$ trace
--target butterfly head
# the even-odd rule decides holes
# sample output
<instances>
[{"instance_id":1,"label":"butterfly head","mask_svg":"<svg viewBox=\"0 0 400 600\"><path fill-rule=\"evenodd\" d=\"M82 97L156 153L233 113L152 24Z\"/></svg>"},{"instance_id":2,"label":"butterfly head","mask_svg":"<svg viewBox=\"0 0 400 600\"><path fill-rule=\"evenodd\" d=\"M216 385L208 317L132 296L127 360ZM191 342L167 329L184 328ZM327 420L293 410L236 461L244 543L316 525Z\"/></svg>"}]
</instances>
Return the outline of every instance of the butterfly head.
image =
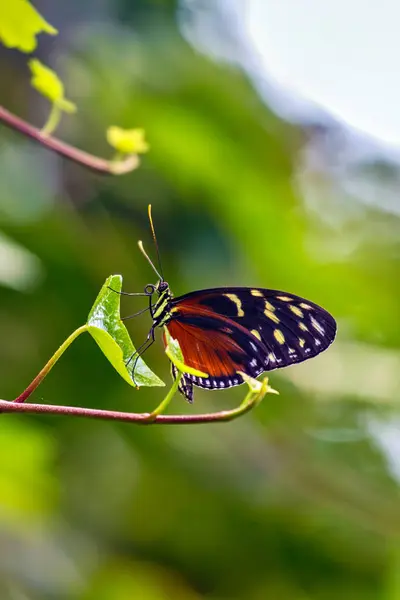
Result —
<instances>
[{"instance_id":1,"label":"butterfly head","mask_svg":"<svg viewBox=\"0 0 400 600\"><path fill-rule=\"evenodd\" d=\"M157 293L159 297L169 295L171 296L169 285L165 280L161 279L156 283L158 284L147 284L144 289L144 295L148 296L152 296Z\"/></svg>"},{"instance_id":2,"label":"butterfly head","mask_svg":"<svg viewBox=\"0 0 400 600\"><path fill-rule=\"evenodd\" d=\"M160 295L164 292L169 289L169 284L165 281L161 279L161 280L158 281L156 288L157 293Z\"/></svg>"}]
</instances>

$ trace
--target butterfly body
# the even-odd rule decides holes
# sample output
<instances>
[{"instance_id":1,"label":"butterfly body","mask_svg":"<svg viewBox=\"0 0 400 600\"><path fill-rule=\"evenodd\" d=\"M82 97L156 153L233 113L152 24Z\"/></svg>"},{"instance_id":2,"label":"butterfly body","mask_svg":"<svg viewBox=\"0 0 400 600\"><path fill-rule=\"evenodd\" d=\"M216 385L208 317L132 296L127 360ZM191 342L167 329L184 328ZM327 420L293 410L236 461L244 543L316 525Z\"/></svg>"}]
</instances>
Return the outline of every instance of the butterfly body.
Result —
<instances>
[{"instance_id":1,"label":"butterfly body","mask_svg":"<svg viewBox=\"0 0 400 600\"><path fill-rule=\"evenodd\" d=\"M182 376L179 389L190 402L193 398L193 385L206 389L226 389L243 383L242 372L254 378L266 371L284 367L312 358L324 350L333 342L336 332L336 322L327 311L316 304L296 295L271 289L235 287L215 288L192 292L173 299L168 283L162 280L153 289L159 297L151 309L153 321L151 333L153 340L155 327L166 327L173 338L178 340L185 364L192 368L205 373L208 377L201 377L187 373ZM172 375L176 376L176 368L172 366Z\"/></svg>"}]
</instances>

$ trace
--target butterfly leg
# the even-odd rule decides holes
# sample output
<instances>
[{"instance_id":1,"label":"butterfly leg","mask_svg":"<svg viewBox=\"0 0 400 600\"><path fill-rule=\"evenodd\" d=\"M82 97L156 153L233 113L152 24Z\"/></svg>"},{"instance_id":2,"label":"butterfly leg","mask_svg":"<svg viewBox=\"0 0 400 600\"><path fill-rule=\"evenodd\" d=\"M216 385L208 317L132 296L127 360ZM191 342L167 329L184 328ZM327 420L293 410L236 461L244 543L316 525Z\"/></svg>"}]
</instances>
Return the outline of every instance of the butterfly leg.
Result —
<instances>
[{"instance_id":1,"label":"butterfly leg","mask_svg":"<svg viewBox=\"0 0 400 600\"><path fill-rule=\"evenodd\" d=\"M147 308L142 309L139 311L131 315L126 316L121 318L122 321L128 320L135 317L140 315L141 314L142 314L150 309L151 311L151 308L149 307L145 307Z\"/></svg>"},{"instance_id":2,"label":"butterfly leg","mask_svg":"<svg viewBox=\"0 0 400 600\"><path fill-rule=\"evenodd\" d=\"M150 346L154 343L155 339L154 327L152 327L149 332L145 341L129 358L124 365L128 366L130 362L134 359L134 363L132 369L132 378L135 384L134 374L137 363L139 359Z\"/></svg>"},{"instance_id":3,"label":"butterfly leg","mask_svg":"<svg viewBox=\"0 0 400 600\"><path fill-rule=\"evenodd\" d=\"M107 286L111 291L120 295L133 296L148 296L148 294L144 292L136 293L130 293L116 290L109 286Z\"/></svg>"}]
</instances>

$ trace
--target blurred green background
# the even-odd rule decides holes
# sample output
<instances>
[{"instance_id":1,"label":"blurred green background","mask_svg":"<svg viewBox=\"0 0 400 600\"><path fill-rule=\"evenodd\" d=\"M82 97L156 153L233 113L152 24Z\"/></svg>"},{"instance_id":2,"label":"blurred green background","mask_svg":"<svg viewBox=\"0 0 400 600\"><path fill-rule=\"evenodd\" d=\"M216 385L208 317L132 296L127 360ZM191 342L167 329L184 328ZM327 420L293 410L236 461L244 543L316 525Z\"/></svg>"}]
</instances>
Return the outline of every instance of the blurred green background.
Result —
<instances>
[{"instance_id":1,"label":"blurred green background","mask_svg":"<svg viewBox=\"0 0 400 600\"><path fill-rule=\"evenodd\" d=\"M155 277L136 247L138 238L153 252L146 207L152 203L165 274L175 294L221 285L249 285L281 289L307 297L324 306L338 318L339 336L329 351L311 361L270 375L281 396L270 396L253 412L230 424L141 428L137 426L60 417L2 415L0 431L0 600L188 600L267 599L298 600L398 600L400 596L400 414L399 410L400 330L400 216L384 198L400 194L398 165L385 160L353 163L339 170L338 124L322 117L295 125L276 116L244 67L226 56L241 46L213 2L119 1L51 3L44 1L35 4L61 34L55 38L42 38L36 55L62 75L69 98L78 104L78 115L64 118L57 134L71 143L101 156L111 155L104 138L107 126L144 127L151 147L139 170L123 177L101 177L65 161L2 127L0 139L0 266L1 398L17 397L70 332L82 324L104 280L110 273L123 273L125 291L139 291ZM38 390L33 401L135 411L150 411L163 398L163 389L133 391L113 370L88 335L77 340ZM1 104L39 126L46 120L48 104L30 88L25 56L1 49ZM246 390L240 388L212 393L197 390L193 408L178 396L172 403L173 412L200 412L237 406ZM226 45L224 57L194 44L187 23L195 4ZM159 342L146 354L146 362L168 383L169 365ZM150 323L146 315L127 323L136 346L145 339ZM143 299L123 299L123 315L143 308ZM370 186L377 191L372 202L363 197Z\"/></svg>"}]
</instances>

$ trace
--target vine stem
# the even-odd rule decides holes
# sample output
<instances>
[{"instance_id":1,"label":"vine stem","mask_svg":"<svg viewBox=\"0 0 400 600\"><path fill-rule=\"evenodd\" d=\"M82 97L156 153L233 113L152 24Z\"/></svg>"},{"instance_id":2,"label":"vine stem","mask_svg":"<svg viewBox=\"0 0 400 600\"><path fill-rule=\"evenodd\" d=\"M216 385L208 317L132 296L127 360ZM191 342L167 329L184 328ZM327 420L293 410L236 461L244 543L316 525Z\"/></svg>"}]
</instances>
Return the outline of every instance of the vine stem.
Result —
<instances>
[{"instance_id":1,"label":"vine stem","mask_svg":"<svg viewBox=\"0 0 400 600\"><path fill-rule=\"evenodd\" d=\"M0 122L12 129L40 144L46 148L72 161L98 173L105 174L118 175L125 174L137 168L139 164L139 159L137 155L129 155L120 160L107 160L96 156L81 150L58 139L35 127L19 117L13 114L0 105Z\"/></svg>"},{"instance_id":2,"label":"vine stem","mask_svg":"<svg viewBox=\"0 0 400 600\"><path fill-rule=\"evenodd\" d=\"M45 414L82 417L105 420L111 420L145 425L160 424L164 425L179 424L198 424L216 422L224 422L232 420L242 415L250 410L260 402L260 393L255 393L250 390L245 399L240 406L235 409L211 413L207 413L192 415L167 415L155 414L158 409L152 413L132 413L68 406L26 403L17 403L4 400L0 400L0 413L14 413Z\"/></svg>"},{"instance_id":3,"label":"vine stem","mask_svg":"<svg viewBox=\"0 0 400 600\"><path fill-rule=\"evenodd\" d=\"M55 130L60 122L61 116L61 110L58 105L54 103L52 106L49 116L47 121L41 130L42 135L48 136L52 134Z\"/></svg>"},{"instance_id":4,"label":"vine stem","mask_svg":"<svg viewBox=\"0 0 400 600\"><path fill-rule=\"evenodd\" d=\"M192 415L166 415L162 414L170 403L176 392L183 374L180 370L168 393L155 410L149 413L129 413L118 411L103 410L80 407L30 403L25 402L40 384L65 351L78 336L88 330L88 325L86 324L76 330L67 338L25 390L16 398L12 401L0 399L0 413L16 413L45 414L82 417L107 420L121 421L145 425L156 424L194 424L230 421L242 415L261 402L267 392L277 393L269 387L267 378L260 382L249 383L249 390L239 407L230 410Z\"/></svg>"},{"instance_id":5,"label":"vine stem","mask_svg":"<svg viewBox=\"0 0 400 600\"><path fill-rule=\"evenodd\" d=\"M21 404L27 399L40 384L58 360L65 351L78 336L87 330L87 325L84 325L75 330L63 343L53 355L47 363L29 385L18 397L13 400L13 403Z\"/></svg>"},{"instance_id":6,"label":"vine stem","mask_svg":"<svg viewBox=\"0 0 400 600\"><path fill-rule=\"evenodd\" d=\"M178 389L180 381L183 375L183 372L178 372L177 376L174 381L169 391L166 396L157 407L156 409L152 411L147 419L148 421L152 421L156 420L158 416L162 414L167 408Z\"/></svg>"}]
</instances>

